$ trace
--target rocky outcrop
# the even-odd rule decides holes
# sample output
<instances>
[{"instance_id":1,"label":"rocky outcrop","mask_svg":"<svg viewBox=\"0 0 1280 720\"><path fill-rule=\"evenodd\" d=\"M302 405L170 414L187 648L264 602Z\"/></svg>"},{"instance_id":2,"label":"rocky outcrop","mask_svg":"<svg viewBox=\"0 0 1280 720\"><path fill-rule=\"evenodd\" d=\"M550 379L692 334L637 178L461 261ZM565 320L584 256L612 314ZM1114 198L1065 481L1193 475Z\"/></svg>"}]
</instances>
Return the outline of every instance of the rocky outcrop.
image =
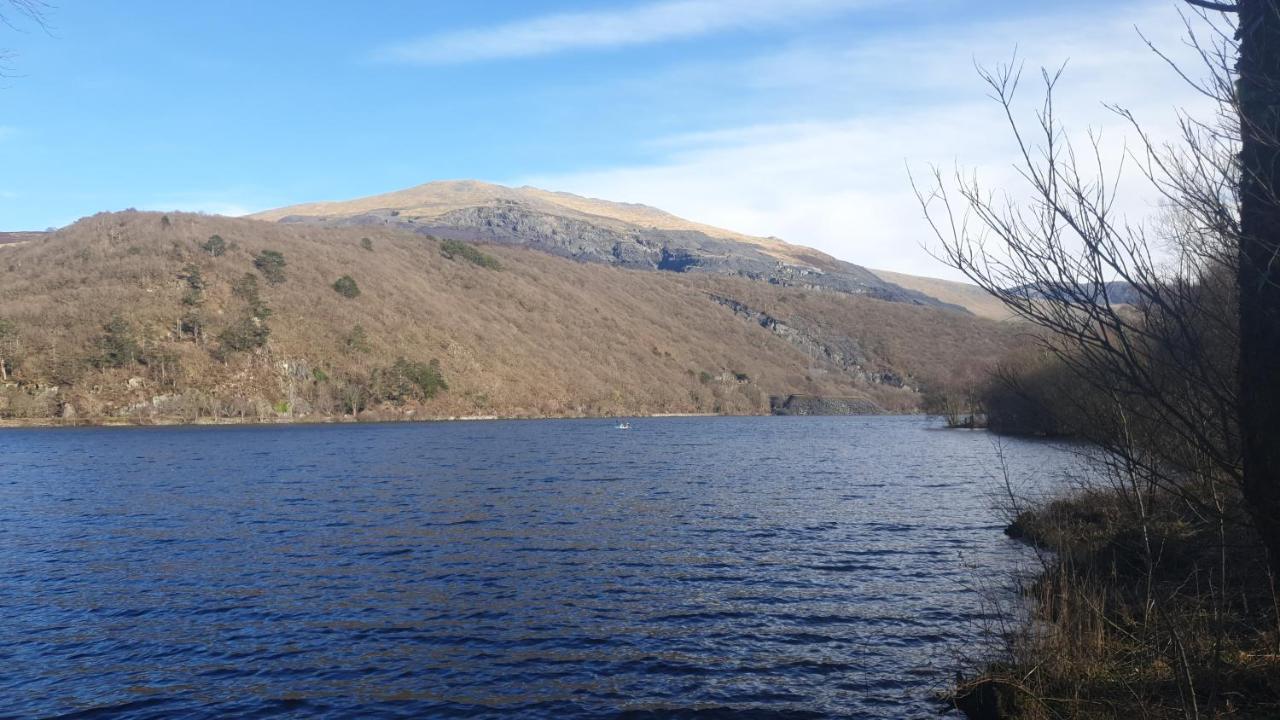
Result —
<instances>
[{"instance_id":1,"label":"rocky outcrop","mask_svg":"<svg viewBox=\"0 0 1280 720\"><path fill-rule=\"evenodd\" d=\"M834 291L890 301L949 308L962 312L968 311L886 281L862 267L810 252L815 262L812 266L786 262L753 244L716 237L698 231L646 227L604 218L558 214L514 200L500 199L488 203L451 210L438 215L416 217L391 207L345 216L286 215L279 222L336 226L388 226L446 239L522 245L578 261L610 264L632 269L687 273L696 272L738 276L787 287Z\"/></svg>"},{"instance_id":2,"label":"rocky outcrop","mask_svg":"<svg viewBox=\"0 0 1280 720\"><path fill-rule=\"evenodd\" d=\"M786 396L770 396L771 414L779 416L840 416L881 414L885 411L873 402L864 398L823 397L807 395L790 395Z\"/></svg>"},{"instance_id":3,"label":"rocky outcrop","mask_svg":"<svg viewBox=\"0 0 1280 720\"><path fill-rule=\"evenodd\" d=\"M891 369L867 367L868 360L861 348L854 340L844 337L825 338L728 297L711 293L707 296L715 302L730 309L739 316L760 325L804 352L813 360L829 363L869 383L899 388L915 389L909 379Z\"/></svg>"},{"instance_id":4,"label":"rocky outcrop","mask_svg":"<svg viewBox=\"0 0 1280 720\"><path fill-rule=\"evenodd\" d=\"M713 301L732 310L737 315L760 325L803 351L813 359L825 361L844 369L862 372L866 359L860 348L853 341L846 339L838 347L833 343L824 342L808 332L793 326L767 313L750 307L732 298L710 293L707 296Z\"/></svg>"}]
</instances>

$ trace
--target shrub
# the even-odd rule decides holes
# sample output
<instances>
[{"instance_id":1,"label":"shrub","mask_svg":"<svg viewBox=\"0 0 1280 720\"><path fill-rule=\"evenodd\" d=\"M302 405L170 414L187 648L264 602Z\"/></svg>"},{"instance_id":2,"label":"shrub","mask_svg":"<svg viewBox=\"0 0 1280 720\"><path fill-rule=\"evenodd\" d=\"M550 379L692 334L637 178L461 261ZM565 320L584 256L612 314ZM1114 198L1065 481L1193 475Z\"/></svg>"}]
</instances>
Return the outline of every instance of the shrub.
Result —
<instances>
[{"instance_id":1,"label":"shrub","mask_svg":"<svg viewBox=\"0 0 1280 720\"><path fill-rule=\"evenodd\" d=\"M333 285L334 290L344 297L352 299L360 295L361 292L355 280L348 275L344 275L336 281Z\"/></svg>"},{"instance_id":2,"label":"shrub","mask_svg":"<svg viewBox=\"0 0 1280 720\"><path fill-rule=\"evenodd\" d=\"M363 237L360 241L361 247L367 251L373 251L373 245L372 240L368 237Z\"/></svg>"},{"instance_id":3,"label":"shrub","mask_svg":"<svg viewBox=\"0 0 1280 720\"><path fill-rule=\"evenodd\" d=\"M335 387L336 401L338 406L344 414L357 415L368 407L371 400L367 381L363 378L353 378L345 379L337 383Z\"/></svg>"},{"instance_id":4,"label":"shrub","mask_svg":"<svg viewBox=\"0 0 1280 720\"><path fill-rule=\"evenodd\" d=\"M225 254L227 247L226 243L221 236L214 234L207 241L200 246L204 251L208 252L211 256L218 257Z\"/></svg>"},{"instance_id":5,"label":"shrub","mask_svg":"<svg viewBox=\"0 0 1280 720\"><path fill-rule=\"evenodd\" d=\"M203 301L203 292L205 285L202 275L198 267L193 264L189 264L184 267L182 273L178 276L186 281L187 290L182 299L183 305L194 306L199 306Z\"/></svg>"},{"instance_id":6,"label":"shrub","mask_svg":"<svg viewBox=\"0 0 1280 720\"><path fill-rule=\"evenodd\" d=\"M273 313L261 298L257 277L250 273L246 274L232 284L232 291L234 295L244 300L249 306L251 316L263 321Z\"/></svg>"},{"instance_id":7,"label":"shrub","mask_svg":"<svg viewBox=\"0 0 1280 720\"><path fill-rule=\"evenodd\" d=\"M343 338L343 345L346 350L350 352L369 353L371 349L366 332L362 325L358 324Z\"/></svg>"},{"instance_id":8,"label":"shrub","mask_svg":"<svg viewBox=\"0 0 1280 720\"><path fill-rule=\"evenodd\" d=\"M286 281L284 273L286 262L282 253L272 250L265 250L254 258L254 265L268 282L272 284L280 284Z\"/></svg>"},{"instance_id":9,"label":"shrub","mask_svg":"<svg viewBox=\"0 0 1280 720\"><path fill-rule=\"evenodd\" d=\"M243 318L225 329L219 334L218 338L224 352L229 351L244 351L256 349L264 346L269 338L270 332L269 327L258 318L252 316Z\"/></svg>"},{"instance_id":10,"label":"shrub","mask_svg":"<svg viewBox=\"0 0 1280 720\"><path fill-rule=\"evenodd\" d=\"M179 277L185 281L189 289L194 290L202 290L206 287L199 267L193 264L187 264L183 269Z\"/></svg>"},{"instance_id":11,"label":"shrub","mask_svg":"<svg viewBox=\"0 0 1280 720\"><path fill-rule=\"evenodd\" d=\"M15 370L17 365L17 356L19 352L19 335L16 325L11 321L0 318L0 381L7 381Z\"/></svg>"},{"instance_id":12,"label":"shrub","mask_svg":"<svg viewBox=\"0 0 1280 720\"><path fill-rule=\"evenodd\" d=\"M403 374L418 390L422 397L429 399L435 397L439 392L449 389L440 370L438 360L434 359L425 364L418 362L410 362L401 358L393 365L393 369Z\"/></svg>"},{"instance_id":13,"label":"shrub","mask_svg":"<svg viewBox=\"0 0 1280 720\"><path fill-rule=\"evenodd\" d=\"M203 334L204 322L202 315L198 310L193 309L184 313L179 320L179 332L184 336L198 341Z\"/></svg>"},{"instance_id":14,"label":"shrub","mask_svg":"<svg viewBox=\"0 0 1280 720\"><path fill-rule=\"evenodd\" d=\"M270 330L265 321L273 313L261 298L257 277L250 273L246 274L232 284L232 293L247 303L247 313L240 320L226 328L218 336L220 347L218 353L225 359L226 353L251 350L263 347L269 338Z\"/></svg>"},{"instance_id":15,"label":"shrub","mask_svg":"<svg viewBox=\"0 0 1280 720\"><path fill-rule=\"evenodd\" d=\"M446 258L452 260L456 258L461 258L486 269L500 270L501 266L497 259L482 252L470 244L455 240L446 239L441 242L441 254Z\"/></svg>"},{"instance_id":16,"label":"shrub","mask_svg":"<svg viewBox=\"0 0 1280 720\"><path fill-rule=\"evenodd\" d=\"M372 381L375 396L381 399L399 403L409 399L430 399L448 388L440 370L438 361L434 359L427 363L398 358L390 367L375 370Z\"/></svg>"},{"instance_id":17,"label":"shrub","mask_svg":"<svg viewBox=\"0 0 1280 720\"><path fill-rule=\"evenodd\" d=\"M117 313L103 328L105 333L95 341L96 351L91 358L91 363L98 368L110 367L119 368L136 362L141 354L141 349L134 335L131 325Z\"/></svg>"},{"instance_id":18,"label":"shrub","mask_svg":"<svg viewBox=\"0 0 1280 720\"><path fill-rule=\"evenodd\" d=\"M164 214L160 220L160 224L163 229L167 229L172 226L171 220L167 214Z\"/></svg>"},{"instance_id":19,"label":"shrub","mask_svg":"<svg viewBox=\"0 0 1280 720\"><path fill-rule=\"evenodd\" d=\"M139 356L139 361L147 367L149 375L163 387L167 389L177 389L182 375L181 359L177 352L163 345L153 345L145 349Z\"/></svg>"}]
</instances>

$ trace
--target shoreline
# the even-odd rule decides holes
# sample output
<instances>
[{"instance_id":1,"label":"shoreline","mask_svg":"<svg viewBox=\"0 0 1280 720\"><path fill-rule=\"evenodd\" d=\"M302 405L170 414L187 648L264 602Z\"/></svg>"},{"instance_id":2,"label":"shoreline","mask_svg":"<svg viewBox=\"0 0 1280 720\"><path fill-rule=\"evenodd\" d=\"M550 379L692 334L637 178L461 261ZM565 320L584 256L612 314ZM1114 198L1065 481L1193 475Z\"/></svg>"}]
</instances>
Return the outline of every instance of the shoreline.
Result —
<instances>
[{"instance_id":1,"label":"shoreline","mask_svg":"<svg viewBox=\"0 0 1280 720\"><path fill-rule=\"evenodd\" d=\"M15 429L114 428L276 426L299 425L368 425L552 420L603 420L742 417L777 417L770 414L663 413L635 413L614 415L489 415L406 417L390 419L363 419L350 416L311 416L291 418L287 417L273 419L251 418L200 418L193 421L174 417L157 417L144 420L125 418L36 418L30 419L0 418L0 430Z\"/></svg>"}]
</instances>

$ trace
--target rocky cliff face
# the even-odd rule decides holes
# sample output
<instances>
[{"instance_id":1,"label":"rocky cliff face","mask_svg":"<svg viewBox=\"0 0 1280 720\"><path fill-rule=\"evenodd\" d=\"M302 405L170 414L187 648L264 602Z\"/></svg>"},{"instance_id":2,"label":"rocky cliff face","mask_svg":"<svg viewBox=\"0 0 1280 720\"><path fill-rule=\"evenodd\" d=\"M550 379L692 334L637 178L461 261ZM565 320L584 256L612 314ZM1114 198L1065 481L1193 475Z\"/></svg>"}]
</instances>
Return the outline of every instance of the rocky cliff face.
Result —
<instances>
[{"instance_id":1,"label":"rocky cliff face","mask_svg":"<svg viewBox=\"0 0 1280 720\"><path fill-rule=\"evenodd\" d=\"M782 416L815 416L880 414L884 412L879 406L864 399L857 398L823 397L807 395L791 395L770 397L771 414Z\"/></svg>"},{"instance_id":2,"label":"rocky cliff face","mask_svg":"<svg viewBox=\"0 0 1280 720\"><path fill-rule=\"evenodd\" d=\"M732 310L736 315L758 324L803 352L812 360L825 362L840 368L867 383L916 390L906 377L891 369L874 367L857 341L847 336L825 336L798 323L785 321L733 299L719 294L709 293L711 300Z\"/></svg>"},{"instance_id":3,"label":"rocky cliff face","mask_svg":"<svg viewBox=\"0 0 1280 720\"><path fill-rule=\"evenodd\" d=\"M528 189L513 189L474 183L432 183L410 198L404 193L386 195L386 202L402 203L406 207L372 207L377 199L273 211L263 216L283 223L397 228L440 238L519 245L583 262L602 263L630 269L737 276L785 287L834 291L888 301L965 310L886 281L866 269L811 250L772 239L752 238L692 223L643 206L629 206ZM597 213L618 209L615 217L582 210L583 202Z\"/></svg>"}]
</instances>

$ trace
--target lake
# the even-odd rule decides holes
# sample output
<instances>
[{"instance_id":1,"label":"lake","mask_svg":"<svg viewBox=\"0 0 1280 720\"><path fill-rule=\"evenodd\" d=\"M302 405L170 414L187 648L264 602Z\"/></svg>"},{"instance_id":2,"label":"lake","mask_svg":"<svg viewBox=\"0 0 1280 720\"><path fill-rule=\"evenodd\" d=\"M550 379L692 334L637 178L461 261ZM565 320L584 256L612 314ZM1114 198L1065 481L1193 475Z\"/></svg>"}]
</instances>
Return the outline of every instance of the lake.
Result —
<instances>
[{"instance_id":1,"label":"lake","mask_svg":"<svg viewBox=\"0 0 1280 720\"><path fill-rule=\"evenodd\" d=\"M626 432L603 420L306 426L21 430L0 433L0 716L137 718L292 717L781 718L834 717L937 717L931 694L953 677L959 653L973 651L986 615L978 586L996 584L1027 552L1001 534L995 444L987 433L937 430L935 422L912 417L640 419ZM1006 440L1002 449L1014 472L1044 486L1071 467L1070 454L1048 443Z\"/></svg>"}]
</instances>

